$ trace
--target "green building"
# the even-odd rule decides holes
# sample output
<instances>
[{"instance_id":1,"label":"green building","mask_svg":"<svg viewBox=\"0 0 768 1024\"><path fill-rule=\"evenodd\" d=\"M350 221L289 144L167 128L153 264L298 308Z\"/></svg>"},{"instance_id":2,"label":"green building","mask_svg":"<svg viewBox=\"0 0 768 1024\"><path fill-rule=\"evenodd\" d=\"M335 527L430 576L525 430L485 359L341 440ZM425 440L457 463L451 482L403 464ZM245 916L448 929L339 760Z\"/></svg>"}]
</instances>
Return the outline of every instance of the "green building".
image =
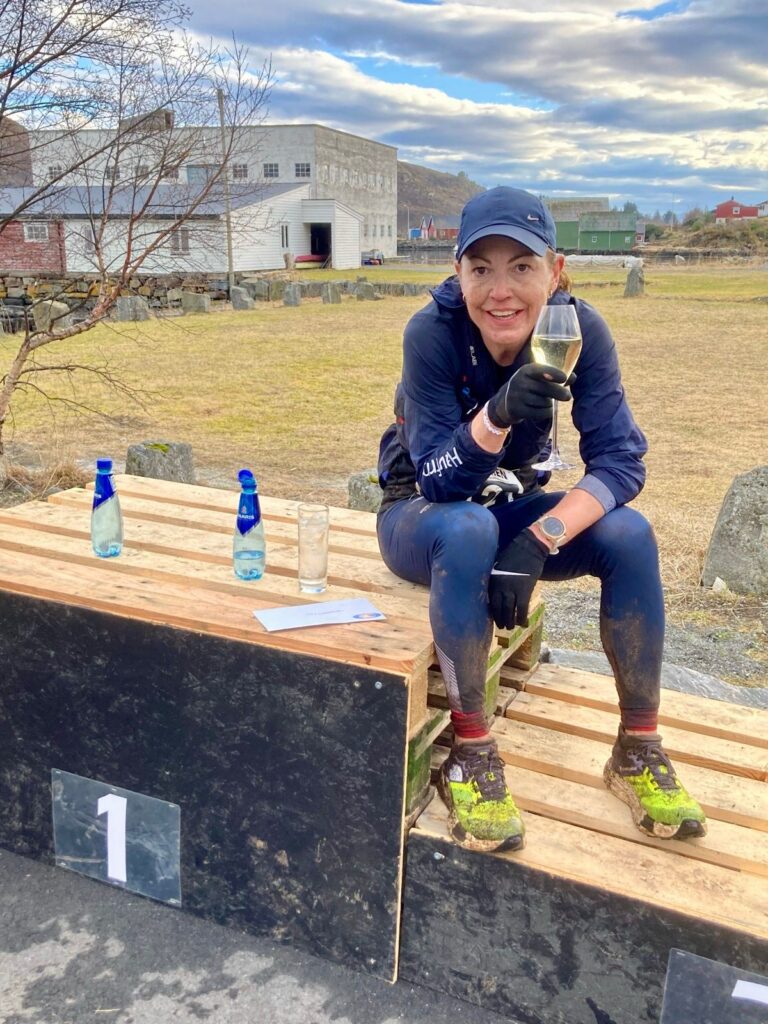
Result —
<instances>
[{"instance_id":1,"label":"green building","mask_svg":"<svg viewBox=\"0 0 768 1024\"><path fill-rule=\"evenodd\" d=\"M618 253L631 251L638 242L644 241L645 224L635 213L611 212L609 197L585 197L569 199L553 199L542 197L556 223L558 249L568 252L589 253Z\"/></svg>"},{"instance_id":2,"label":"green building","mask_svg":"<svg viewBox=\"0 0 768 1024\"><path fill-rule=\"evenodd\" d=\"M644 241L644 222L638 222L637 213L606 212L582 214L578 220L577 251L589 253L594 252L628 252L640 241ZM558 247L560 242L558 224Z\"/></svg>"}]
</instances>

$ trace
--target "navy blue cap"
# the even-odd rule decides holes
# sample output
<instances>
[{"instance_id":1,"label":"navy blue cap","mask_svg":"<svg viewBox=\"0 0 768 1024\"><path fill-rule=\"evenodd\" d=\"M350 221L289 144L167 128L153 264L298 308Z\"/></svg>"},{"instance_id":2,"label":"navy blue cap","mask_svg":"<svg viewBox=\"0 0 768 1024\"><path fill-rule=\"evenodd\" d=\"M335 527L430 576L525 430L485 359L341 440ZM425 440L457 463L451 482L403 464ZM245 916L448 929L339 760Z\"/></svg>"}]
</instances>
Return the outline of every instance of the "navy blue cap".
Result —
<instances>
[{"instance_id":1,"label":"navy blue cap","mask_svg":"<svg viewBox=\"0 0 768 1024\"><path fill-rule=\"evenodd\" d=\"M112 459L106 458L96 459L96 467L98 472L105 472L110 473L112 472L113 464Z\"/></svg>"},{"instance_id":2,"label":"navy blue cap","mask_svg":"<svg viewBox=\"0 0 768 1024\"><path fill-rule=\"evenodd\" d=\"M548 248L556 250L556 226L549 212L540 199L527 191L504 186L500 186L481 193L469 200L463 208L458 235L456 257L458 261L473 243L487 236L500 235L517 241L539 256L543 256Z\"/></svg>"}]
</instances>

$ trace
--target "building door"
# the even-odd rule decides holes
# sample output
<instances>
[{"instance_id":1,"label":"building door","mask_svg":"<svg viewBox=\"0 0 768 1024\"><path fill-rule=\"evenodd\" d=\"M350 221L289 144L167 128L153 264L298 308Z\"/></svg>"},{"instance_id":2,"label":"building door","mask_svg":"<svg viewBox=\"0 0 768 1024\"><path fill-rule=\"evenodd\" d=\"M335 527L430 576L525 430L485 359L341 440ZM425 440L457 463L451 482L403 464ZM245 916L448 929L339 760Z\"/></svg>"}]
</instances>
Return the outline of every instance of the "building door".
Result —
<instances>
[{"instance_id":1,"label":"building door","mask_svg":"<svg viewBox=\"0 0 768 1024\"><path fill-rule=\"evenodd\" d=\"M321 255L327 257L331 255L331 225L322 223L312 223L310 226L311 255Z\"/></svg>"}]
</instances>

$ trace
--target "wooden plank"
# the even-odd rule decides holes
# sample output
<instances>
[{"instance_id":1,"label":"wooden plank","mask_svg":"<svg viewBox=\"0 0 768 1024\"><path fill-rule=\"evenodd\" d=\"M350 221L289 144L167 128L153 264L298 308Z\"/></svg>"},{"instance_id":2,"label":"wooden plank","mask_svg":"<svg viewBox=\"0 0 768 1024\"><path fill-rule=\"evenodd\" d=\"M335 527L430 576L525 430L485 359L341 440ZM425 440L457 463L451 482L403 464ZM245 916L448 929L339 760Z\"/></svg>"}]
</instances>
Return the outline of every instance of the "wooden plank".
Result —
<instances>
[{"instance_id":1,"label":"wooden plank","mask_svg":"<svg viewBox=\"0 0 768 1024\"><path fill-rule=\"evenodd\" d=\"M149 521L165 523L189 529L218 532L231 537L234 527L236 512L236 504L229 509L215 510L196 508L192 514L183 499L175 503L120 494L121 508L125 519L137 518ZM345 531L331 524L330 531L329 550L379 562L381 557L376 537ZM279 518L271 519L264 515L266 538L297 547L298 543L296 523ZM78 489L54 493L48 500L50 504L81 508L90 515L92 497L86 490Z\"/></svg>"},{"instance_id":2,"label":"wooden plank","mask_svg":"<svg viewBox=\"0 0 768 1024\"><path fill-rule=\"evenodd\" d=\"M664 728L664 747L673 760L764 782L768 780L768 752L761 748L713 737L702 738L688 730L681 730L670 726ZM509 706L505 714L510 719L535 725L542 725L554 731L606 742L612 744L616 735L617 723L615 714L571 702L566 702L532 693L528 688Z\"/></svg>"},{"instance_id":3,"label":"wooden plank","mask_svg":"<svg viewBox=\"0 0 768 1024\"><path fill-rule=\"evenodd\" d=\"M498 741L502 758L509 765L603 789L602 771L610 752L610 745L579 736L555 732L547 728L497 717L493 730ZM701 803L708 817L768 832L768 786L752 779L738 778L690 764L679 773L686 787Z\"/></svg>"},{"instance_id":4,"label":"wooden plank","mask_svg":"<svg viewBox=\"0 0 768 1024\"><path fill-rule=\"evenodd\" d=\"M96 609L131 618L170 625L292 651L309 653L341 661L381 668L408 677L414 668L432 657L431 634L415 625L404 627L389 620L357 623L352 626L323 626L269 634L253 616L253 610L273 606L273 602L260 599L255 591L243 596L231 594L224 603L209 591L180 581L176 584L165 583L160 594L154 579L141 575L129 575L113 568L107 560L89 565L73 565L57 559L53 552L46 557L26 552L22 555L4 547L0 552L0 587L8 591Z\"/></svg>"},{"instance_id":5,"label":"wooden plank","mask_svg":"<svg viewBox=\"0 0 768 1024\"><path fill-rule=\"evenodd\" d=\"M110 562L110 571L145 575L162 582L166 580L187 581L199 587L226 594L249 594L256 590L260 597L277 605L290 605L371 595L334 575L325 594L308 596L300 593L295 575L282 575L269 563L264 576L259 582L239 580L232 571L231 541L218 538L199 558L195 549L191 552L179 551L179 537L176 528L161 528L159 532L154 526L147 529L153 540L145 541L133 535L120 557ZM0 547L27 553L44 554L44 536L55 539L55 557L75 564L94 565L88 529L81 524L46 531L45 536L22 520L10 523L0 515ZM407 596L403 598L396 591L377 593L373 596L376 606L389 616L413 622L413 601ZM271 562L273 555L271 547L269 553Z\"/></svg>"},{"instance_id":6,"label":"wooden plank","mask_svg":"<svg viewBox=\"0 0 768 1024\"><path fill-rule=\"evenodd\" d=\"M233 490L193 485L181 485L173 482L116 473L115 480L119 494L164 501L177 505L182 487L186 506L191 508L227 512L236 507L238 493L233 481ZM376 517L374 513L342 508L330 507L331 526L344 527L346 531L358 533L362 536L376 537ZM295 523L297 518L296 508L302 502L260 495L260 503L266 519L279 518ZM92 482L86 489L92 492Z\"/></svg>"},{"instance_id":7,"label":"wooden plank","mask_svg":"<svg viewBox=\"0 0 768 1024\"><path fill-rule=\"evenodd\" d=\"M559 877L588 884L656 907L679 912L768 939L768 887L762 877L700 861L693 871L689 860L648 845L639 846L617 837L598 833L578 825L546 818L532 813L526 817L526 847L517 853L485 854L543 870ZM448 839L447 814L441 801L433 800L416 823L415 829L422 834Z\"/></svg>"},{"instance_id":8,"label":"wooden plank","mask_svg":"<svg viewBox=\"0 0 768 1024\"><path fill-rule=\"evenodd\" d=\"M768 710L753 708L661 688L660 724L768 749ZM618 714L615 684L611 677L551 664L540 664L534 676L525 681L524 686L527 692ZM512 682L510 670L503 673Z\"/></svg>"},{"instance_id":9,"label":"wooden plank","mask_svg":"<svg viewBox=\"0 0 768 1024\"><path fill-rule=\"evenodd\" d=\"M346 556L332 550L329 556L329 586L355 592L334 594L332 588L324 595L317 595L319 600L333 600L348 596L367 596L376 603L379 594L395 598L399 613L426 624L428 619L428 588L401 580L389 571L383 562ZM126 515L126 550L141 550L182 557L197 562L231 566L231 532L202 530L134 517ZM21 523L44 534L60 536L81 537L89 533L89 518L81 508L37 502L9 509L0 509L0 521L12 526ZM279 542L267 533L268 574L284 576L297 583L297 555L295 539ZM41 549L48 545L41 538Z\"/></svg>"},{"instance_id":10,"label":"wooden plank","mask_svg":"<svg viewBox=\"0 0 768 1024\"><path fill-rule=\"evenodd\" d=\"M627 807L606 790L520 768L506 766L505 773L507 783L520 809L543 817L565 822L601 834L611 835L629 842L652 847L676 855L720 865L731 870L742 871L768 878L768 833L712 819L708 823L708 832L705 838L690 840L664 840L644 835L633 823ZM433 747L432 768L437 768L448 754L446 747Z\"/></svg>"}]
</instances>

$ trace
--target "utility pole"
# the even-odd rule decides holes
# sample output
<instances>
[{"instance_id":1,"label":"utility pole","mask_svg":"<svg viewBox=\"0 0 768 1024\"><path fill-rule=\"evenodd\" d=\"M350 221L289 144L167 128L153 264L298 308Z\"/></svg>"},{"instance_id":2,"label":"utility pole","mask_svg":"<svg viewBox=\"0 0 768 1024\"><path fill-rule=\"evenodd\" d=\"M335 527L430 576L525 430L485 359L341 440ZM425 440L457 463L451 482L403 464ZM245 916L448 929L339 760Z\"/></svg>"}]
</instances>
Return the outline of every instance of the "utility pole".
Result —
<instances>
[{"instance_id":1,"label":"utility pole","mask_svg":"<svg viewBox=\"0 0 768 1024\"><path fill-rule=\"evenodd\" d=\"M227 148L224 106L224 91L219 87L217 94L219 112L222 150L222 176L224 191L225 224L227 247L227 267L228 289L230 300L232 289L235 285L233 261L233 252L231 214L231 204L229 182L229 171L228 162L226 158Z\"/></svg>"}]
</instances>

